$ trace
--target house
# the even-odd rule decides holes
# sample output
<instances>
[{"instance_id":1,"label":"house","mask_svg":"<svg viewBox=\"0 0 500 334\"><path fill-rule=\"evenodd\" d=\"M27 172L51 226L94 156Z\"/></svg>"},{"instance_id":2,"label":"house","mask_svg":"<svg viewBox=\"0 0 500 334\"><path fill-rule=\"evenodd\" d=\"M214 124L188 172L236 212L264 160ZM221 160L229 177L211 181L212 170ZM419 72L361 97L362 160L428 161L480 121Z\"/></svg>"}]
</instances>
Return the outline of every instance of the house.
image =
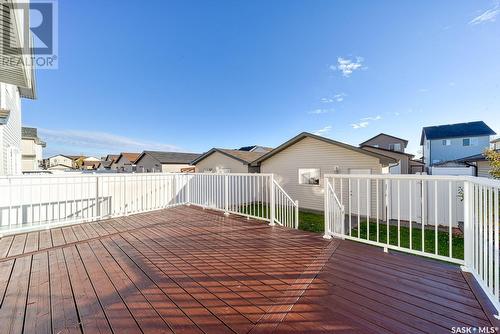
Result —
<instances>
[{"instance_id":1,"label":"house","mask_svg":"<svg viewBox=\"0 0 500 334\"><path fill-rule=\"evenodd\" d=\"M498 138L491 141L491 146L492 146L491 148L496 150L500 150L500 138Z\"/></svg>"},{"instance_id":2,"label":"house","mask_svg":"<svg viewBox=\"0 0 500 334\"><path fill-rule=\"evenodd\" d=\"M358 145L363 149L384 155L394 158L397 162L387 167L390 174L414 174L418 172L423 172L423 162L414 159L414 155L405 152L408 142L407 140L383 133L381 133Z\"/></svg>"},{"instance_id":3,"label":"house","mask_svg":"<svg viewBox=\"0 0 500 334\"><path fill-rule=\"evenodd\" d=\"M230 149L214 148L209 151L201 155L191 162L195 167L195 172L216 173L254 173L259 171L259 166L251 166L250 163L267 153L269 149L263 152L248 150L238 150Z\"/></svg>"},{"instance_id":4,"label":"house","mask_svg":"<svg viewBox=\"0 0 500 334\"><path fill-rule=\"evenodd\" d=\"M101 160L95 157L89 156L91 157L85 157L83 158L83 162L100 162Z\"/></svg>"},{"instance_id":5,"label":"house","mask_svg":"<svg viewBox=\"0 0 500 334\"><path fill-rule=\"evenodd\" d=\"M84 170L97 170L100 164L100 161L88 160L84 160L82 166L80 167Z\"/></svg>"},{"instance_id":6,"label":"house","mask_svg":"<svg viewBox=\"0 0 500 334\"><path fill-rule=\"evenodd\" d=\"M362 147L364 146L369 147L373 147L383 149L387 151L405 152L405 150L408 144L408 140L407 140L390 135L383 133L381 133L365 141L358 146Z\"/></svg>"},{"instance_id":7,"label":"house","mask_svg":"<svg viewBox=\"0 0 500 334\"><path fill-rule=\"evenodd\" d=\"M75 167L74 162L74 158L69 156L59 154L48 158L48 164L47 168L50 170L65 170L74 169Z\"/></svg>"},{"instance_id":8,"label":"house","mask_svg":"<svg viewBox=\"0 0 500 334\"><path fill-rule=\"evenodd\" d=\"M46 147L46 143L39 138L37 134L37 129L28 127L22 127L22 144L21 148L22 158L22 171L36 171L42 169L43 165L43 157L42 150Z\"/></svg>"},{"instance_id":9,"label":"house","mask_svg":"<svg viewBox=\"0 0 500 334\"><path fill-rule=\"evenodd\" d=\"M420 145L423 146L423 154L425 167L428 168L436 164L448 161L452 161L483 153L490 145L490 137L496 134L493 130L482 121L463 123L424 127L422 131Z\"/></svg>"},{"instance_id":10,"label":"house","mask_svg":"<svg viewBox=\"0 0 500 334\"><path fill-rule=\"evenodd\" d=\"M185 169L192 167L190 164L195 159L201 155L194 153L170 152L144 151L137 159L135 163L137 172L180 172Z\"/></svg>"},{"instance_id":11,"label":"house","mask_svg":"<svg viewBox=\"0 0 500 334\"><path fill-rule=\"evenodd\" d=\"M292 198L297 199L301 208L321 212L324 208L324 199L323 178L325 174L336 174L341 173L350 174L381 174L383 167L396 162L394 158L313 134L304 132L291 139L251 163L255 166L260 166L260 173L274 173L276 180Z\"/></svg>"},{"instance_id":12,"label":"house","mask_svg":"<svg viewBox=\"0 0 500 334\"><path fill-rule=\"evenodd\" d=\"M456 161L456 163L462 163L468 166L474 167L474 175L478 177L492 178L492 175L490 173L491 167L489 159L488 161L483 151L483 153L463 158ZM494 150L500 154L500 149L494 147Z\"/></svg>"},{"instance_id":13,"label":"house","mask_svg":"<svg viewBox=\"0 0 500 334\"><path fill-rule=\"evenodd\" d=\"M100 162L97 167L98 170L106 170L110 171L111 169L112 164L118 159L119 155L107 155L106 157L102 158Z\"/></svg>"},{"instance_id":14,"label":"house","mask_svg":"<svg viewBox=\"0 0 500 334\"><path fill-rule=\"evenodd\" d=\"M12 175L21 174L22 168L22 147L21 98L36 99L36 88L35 81L34 66L30 66L26 56L30 60L30 55L22 52L3 49L9 46L20 46L26 49L32 36L30 31L23 31L24 24L9 24L9 22L26 22L29 17L24 17L24 11L20 10L8 10L8 3L2 2L2 24L0 24L0 35L2 39L2 43L0 43L0 54L2 54L2 60L0 63L0 175ZM24 2L29 5L29 1Z\"/></svg>"},{"instance_id":15,"label":"house","mask_svg":"<svg viewBox=\"0 0 500 334\"><path fill-rule=\"evenodd\" d=\"M136 171L136 167L135 162L140 155L140 153L132 153L122 152L118 157L111 165L111 170L115 172L128 172L128 173Z\"/></svg>"},{"instance_id":16,"label":"house","mask_svg":"<svg viewBox=\"0 0 500 334\"><path fill-rule=\"evenodd\" d=\"M272 148L256 145L252 145L254 146L248 146L242 147L237 150L241 151L256 152L262 153L266 153L272 150Z\"/></svg>"}]
</instances>

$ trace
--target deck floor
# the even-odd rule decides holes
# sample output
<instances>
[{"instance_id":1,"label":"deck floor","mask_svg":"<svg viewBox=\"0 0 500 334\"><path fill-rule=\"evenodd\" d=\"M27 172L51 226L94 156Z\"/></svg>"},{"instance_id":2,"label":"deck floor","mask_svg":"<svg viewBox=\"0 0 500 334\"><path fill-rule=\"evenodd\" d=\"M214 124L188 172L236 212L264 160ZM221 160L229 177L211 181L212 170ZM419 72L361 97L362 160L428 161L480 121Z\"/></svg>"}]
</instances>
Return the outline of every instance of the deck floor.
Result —
<instances>
[{"instance_id":1,"label":"deck floor","mask_svg":"<svg viewBox=\"0 0 500 334\"><path fill-rule=\"evenodd\" d=\"M342 240L325 241L320 235L278 227L272 228L260 222L191 207L180 207L156 212L0 238L0 333L274 333L425 333L449 333L452 327L498 326L492 315L492 309L471 278L454 266L403 254L386 254L379 248Z\"/></svg>"}]
</instances>

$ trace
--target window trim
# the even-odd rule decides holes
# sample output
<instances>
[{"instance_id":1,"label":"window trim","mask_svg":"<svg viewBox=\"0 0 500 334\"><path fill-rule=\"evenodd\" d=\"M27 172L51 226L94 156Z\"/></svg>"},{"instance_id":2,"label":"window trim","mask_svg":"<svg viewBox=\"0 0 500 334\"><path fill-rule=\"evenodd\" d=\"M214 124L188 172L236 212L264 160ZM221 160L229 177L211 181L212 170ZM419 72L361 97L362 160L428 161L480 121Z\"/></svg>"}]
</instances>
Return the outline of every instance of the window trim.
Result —
<instances>
[{"instance_id":1,"label":"window trim","mask_svg":"<svg viewBox=\"0 0 500 334\"><path fill-rule=\"evenodd\" d=\"M463 138L462 141L462 146L464 147L468 147L472 146L471 143L471 138ZM468 143L466 146L465 143L466 139L468 142Z\"/></svg>"},{"instance_id":2,"label":"window trim","mask_svg":"<svg viewBox=\"0 0 500 334\"><path fill-rule=\"evenodd\" d=\"M300 167L297 169L298 183L301 186L305 186L320 187L321 185L321 168L311 167ZM308 183L301 183L301 176L300 171L303 170L318 170L318 184Z\"/></svg>"}]
</instances>

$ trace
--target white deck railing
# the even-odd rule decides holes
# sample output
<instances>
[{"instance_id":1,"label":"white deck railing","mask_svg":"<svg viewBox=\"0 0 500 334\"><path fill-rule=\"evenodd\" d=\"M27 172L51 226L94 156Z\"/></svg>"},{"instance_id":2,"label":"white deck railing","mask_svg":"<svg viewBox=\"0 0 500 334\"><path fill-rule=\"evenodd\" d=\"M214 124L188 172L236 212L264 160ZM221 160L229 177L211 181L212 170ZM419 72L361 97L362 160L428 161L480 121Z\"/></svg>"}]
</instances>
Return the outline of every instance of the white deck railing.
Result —
<instances>
[{"instance_id":1,"label":"white deck railing","mask_svg":"<svg viewBox=\"0 0 500 334\"><path fill-rule=\"evenodd\" d=\"M474 275L499 312L500 310L499 294L500 276L499 245L500 181L464 176L392 175L362 175L332 174L325 176L325 237L335 236L396 250L460 264Z\"/></svg>"},{"instance_id":2,"label":"white deck railing","mask_svg":"<svg viewBox=\"0 0 500 334\"><path fill-rule=\"evenodd\" d=\"M0 235L41 228L49 228L59 225L85 222L166 208L179 205L190 204L254 218L290 227L296 227L298 223L296 216L283 216L283 212L289 212L291 199L280 188L278 189L271 174L194 174L168 173L145 173L143 174L77 174L0 177Z\"/></svg>"}]
</instances>

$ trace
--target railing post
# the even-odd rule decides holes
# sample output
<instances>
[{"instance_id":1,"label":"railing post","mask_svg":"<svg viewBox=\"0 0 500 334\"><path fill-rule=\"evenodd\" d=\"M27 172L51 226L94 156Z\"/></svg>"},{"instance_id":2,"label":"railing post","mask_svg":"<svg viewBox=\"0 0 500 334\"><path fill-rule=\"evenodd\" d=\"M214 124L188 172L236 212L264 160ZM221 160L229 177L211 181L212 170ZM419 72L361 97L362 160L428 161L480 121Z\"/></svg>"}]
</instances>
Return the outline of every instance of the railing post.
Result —
<instances>
[{"instance_id":1,"label":"railing post","mask_svg":"<svg viewBox=\"0 0 500 334\"><path fill-rule=\"evenodd\" d=\"M186 185L186 205L189 206L191 205L190 200L190 183L191 177L190 179L190 174L185 174L186 178L187 178Z\"/></svg>"},{"instance_id":2,"label":"railing post","mask_svg":"<svg viewBox=\"0 0 500 334\"><path fill-rule=\"evenodd\" d=\"M95 219L96 220L98 220L100 218L100 214L99 197L99 178L96 174L95 179L96 177L96 190L95 203L96 207L95 214L96 212Z\"/></svg>"},{"instance_id":3,"label":"railing post","mask_svg":"<svg viewBox=\"0 0 500 334\"><path fill-rule=\"evenodd\" d=\"M229 175L225 174L224 177L224 215L229 216Z\"/></svg>"},{"instance_id":4,"label":"railing post","mask_svg":"<svg viewBox=\"0 0 500 334\"><path fill-rule=\"evenodd\" d=\"M471 185L469 181L464 181L464 190L463 194L464 210L464 266L461 267L463 271L471 271L473 267L473 261L474 257L473 248L472 241L473 243L473 225L472 216L473 208L471 207L472 199L470 191L471 191L470 186Z\"/></svg>"},{"instance_id":5,"label":"railing post","mask_svg":"<svg viewBox=\"0 0 500 334\"><path fill-rule=\"evenodd\" d=\"M327 239L331 239L331 235L329 217L330 217L329 212L329 193L328 195L329 189L329 181L327 177L324 177L324 230L324 234L323 238Z\"/></svg>"},{"instance_id":6,"label":"railing post","mask_svg":"<svg viewBox=\"0 0 500 334\"><path fill-rule=\"evenodd\" d=\"M274 174L271 174L270 179L270 221L269 225L271 226L275 226L275 191L274 178Z\"/></svg>"},{"instance_id":7,"label":"railing post","mask_svg":"<svg viewBox=\"0 0 500 334\"><path fill-rule=\"evenodd\" d=\"M295 229L298 229L299 227L299 202L297 199L295 202Z\"/></svg>"}]
</instances>

